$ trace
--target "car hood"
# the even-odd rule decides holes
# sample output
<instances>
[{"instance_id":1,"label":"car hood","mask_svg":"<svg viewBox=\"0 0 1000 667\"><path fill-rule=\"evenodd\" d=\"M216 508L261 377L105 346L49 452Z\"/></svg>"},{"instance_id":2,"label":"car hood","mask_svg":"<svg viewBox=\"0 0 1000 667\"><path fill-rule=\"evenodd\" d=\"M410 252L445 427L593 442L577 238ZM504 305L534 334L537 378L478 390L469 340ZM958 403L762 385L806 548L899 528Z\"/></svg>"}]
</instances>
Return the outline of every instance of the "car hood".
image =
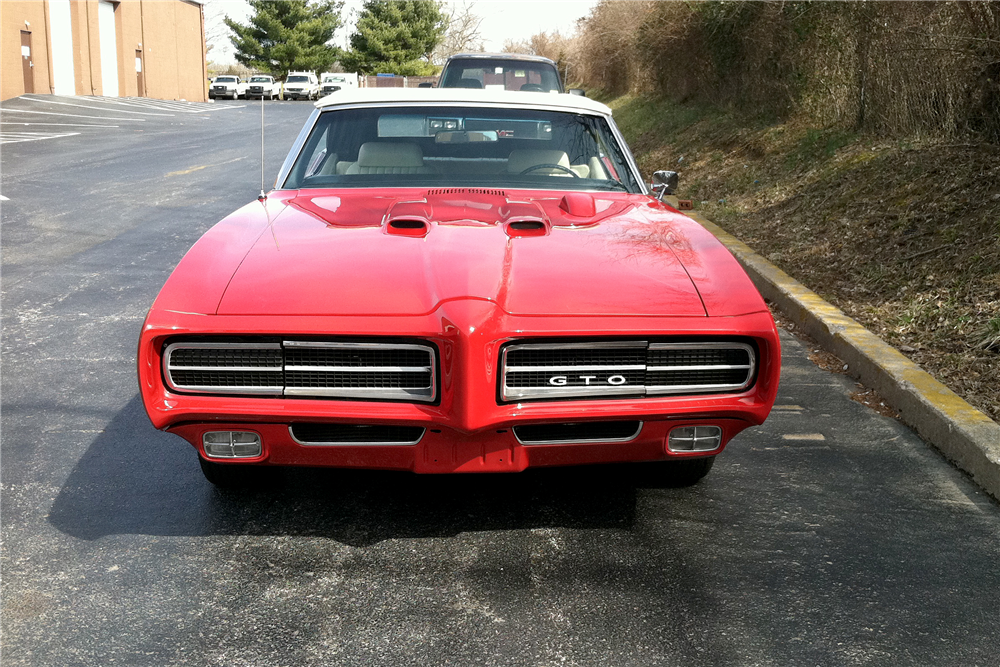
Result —
<instances>
[{"instance_id":1,"label":"car hood","mask_svg":"<svg viewBox=\"0 0 1000 667\"><path fill-rule=\"evenodd\" d=\"M512 315L703 316L707 314L698 290L664 232L676 240L676 233L667 220L649 216L649 197L579 193L519 196L494 190L418 191L408 196L338 190L298 192L288 198L287 207L255 241L232 276L216 311L219 315L419 315L431 313L443 303L454 299L475 299L492 302Z\"/></svg>"}]
</instances>

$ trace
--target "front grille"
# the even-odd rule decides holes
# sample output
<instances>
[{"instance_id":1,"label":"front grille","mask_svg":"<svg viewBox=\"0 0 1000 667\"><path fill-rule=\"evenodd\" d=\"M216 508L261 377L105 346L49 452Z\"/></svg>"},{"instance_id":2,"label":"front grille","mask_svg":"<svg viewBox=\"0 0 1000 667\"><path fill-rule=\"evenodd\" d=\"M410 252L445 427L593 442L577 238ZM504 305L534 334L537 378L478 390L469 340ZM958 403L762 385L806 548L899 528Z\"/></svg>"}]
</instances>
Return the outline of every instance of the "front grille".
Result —
<instances>
[{"instance_id":1,"label":"front grille","mask_svg":"<svg viewBox=\"0 0 1000 667\"><path fill-rule=\"evenodd\" d=\"M417 444L423 436L425 429L421 427L386 425L331 424L323 423L301 423L292 425L288 428L293 439L300 444L315 446L411 445Z\"/></svg>"},{"instance_id":2,"label":"front grille","mask_svg":"<svg viewBox=\"0 0 1000 667\"><path fill-rule=\"evenodd\" d=\"M635 421L618 421L614 422L591 422L529 425L515 426L512 431L519 442L526 445L627 442L635 439L641 430L643 422Z\"/></svg>"},{"instance_id":3,"label":"front grille","mask_svg":"<svg viewBox=\"0 0 1000 667\"><path fill-rule=\"evenodd\" d=\"M164 374L167 386L176 392L332 398L418 402L436 401L435 352L431 346L413 343L336 342L323 341L284 341L280 343L174 343L167 346L164 355Z\"/></svg>"},{"instance_id":4,"label":"front grille","mask_svg":"<svg viewBox=\"0 0 1000 667\"><path fill-rule=\"evenodd\" d=\"M667 342L625 341L621 342L536 343L508 345L503 351L500 396L503 401L515 401L560 398L598 398L740 392L752 384L756 365L754 348L744 342Z\"/></svg>"}]
</instances>

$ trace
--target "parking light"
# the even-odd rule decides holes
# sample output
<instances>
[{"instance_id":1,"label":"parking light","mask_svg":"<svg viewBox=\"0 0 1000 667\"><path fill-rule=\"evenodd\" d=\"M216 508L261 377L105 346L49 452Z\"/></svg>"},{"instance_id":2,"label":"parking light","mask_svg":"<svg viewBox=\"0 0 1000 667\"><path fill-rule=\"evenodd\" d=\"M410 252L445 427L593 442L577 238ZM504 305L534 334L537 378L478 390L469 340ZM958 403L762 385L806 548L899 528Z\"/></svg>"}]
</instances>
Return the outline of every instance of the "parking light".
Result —
<instances>
[{"instance_id":1,"label":"parking light","mask_svg":"<svg viewBox=\"0 0 1000 667\"><path fill-rule=\"evenodd\" d=\"M673 428L668 437L668 450L675 452L708 451L716 450L721 444L722 432L721 427L704 425L688 426Z\"/></svg>"},{"instance_id":2,"label":"parking light","mask_svg":"<svg viewBox=\"0 0 1000 667\"><path fill-rule=\"evenodd\" d=\"M260 456L262 452L262 446L260 436L252 432L228 431L219 431L217 432L206 432L203 436L203 444L206 455L212 458L252 458Z\"/></svg>"}]
</instances>

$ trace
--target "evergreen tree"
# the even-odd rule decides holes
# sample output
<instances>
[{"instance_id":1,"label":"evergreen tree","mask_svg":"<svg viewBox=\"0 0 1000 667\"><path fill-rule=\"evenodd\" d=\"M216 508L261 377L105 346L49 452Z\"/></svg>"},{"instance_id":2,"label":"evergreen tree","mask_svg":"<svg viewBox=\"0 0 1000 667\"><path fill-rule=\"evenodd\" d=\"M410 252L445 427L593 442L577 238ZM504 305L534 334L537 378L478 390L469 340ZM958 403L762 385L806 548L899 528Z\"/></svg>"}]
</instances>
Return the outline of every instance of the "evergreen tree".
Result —
<instances>
[{"instance_id":1,"label":"evergreen tree","mask_svg":"<svg viewBox=\"0 0 1000 667\"><path fill-rule=\"evenodd\" d=\"M249 67L283 77L288 71L326 72L340 55L340 49L328 44L341 23L342 0L248 0L254 12L249 21L249 25L243 25L228 18L224 21L233 33L232 42L236 50L235 57L237 61Z\"/></svg>"},{"instance_id":2,"label":"evergreen tree","mask_svg":"<svg viewBox=\"0 0 1000 667\"><path fill-rule=\"evenodd\" d=\"M447 18L441 9L440 3L429 0L366 0L357 22L356 31L350 38L351 50L340 59L346 71L356 71L366 74L391 73L408 76L431 75L437 69L430 63L430 55L441 40L447 25Z\"/></svg>"}]
</instances>

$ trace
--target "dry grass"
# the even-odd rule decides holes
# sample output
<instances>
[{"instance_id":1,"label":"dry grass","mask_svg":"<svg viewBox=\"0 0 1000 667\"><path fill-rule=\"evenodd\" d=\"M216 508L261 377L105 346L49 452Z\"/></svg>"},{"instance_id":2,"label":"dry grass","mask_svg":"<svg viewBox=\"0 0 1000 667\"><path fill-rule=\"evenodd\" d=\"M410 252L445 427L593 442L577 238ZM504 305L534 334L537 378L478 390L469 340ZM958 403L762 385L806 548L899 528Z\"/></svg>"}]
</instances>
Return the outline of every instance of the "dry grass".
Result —
<instances>
[{"instance_id":1,"label":"dry grass","mask_svg":"<svg viewBox=\"0 0 1000 667\"><path fill-rule=\"evenodd\" d=\"M750 126L726 116L648 99L625 97L611 101L645 175L661 167L681 170L681 197L691 198L712 219L897 348L993 419L1000 420L1000 147L988 145L875 141L834 129L821 130L794 123Z\"/></svg>"},{"instance_id":2,"label":"dry grass","mask_svg":"<svg viewBox=\"0 0 1000 667\"><path fill-rule=\"evenodd\" d=\"M695 102L784 118L798 115L816 126L835 124L885 136L975 136L1000 144L1000 2L977 0L925 2L787 2L783 0L739 0L688 2L602 0L580 24L576 63L585 86L620 94L628 92L655 92L677 102Z\"/></svg>"}]
</instances>

